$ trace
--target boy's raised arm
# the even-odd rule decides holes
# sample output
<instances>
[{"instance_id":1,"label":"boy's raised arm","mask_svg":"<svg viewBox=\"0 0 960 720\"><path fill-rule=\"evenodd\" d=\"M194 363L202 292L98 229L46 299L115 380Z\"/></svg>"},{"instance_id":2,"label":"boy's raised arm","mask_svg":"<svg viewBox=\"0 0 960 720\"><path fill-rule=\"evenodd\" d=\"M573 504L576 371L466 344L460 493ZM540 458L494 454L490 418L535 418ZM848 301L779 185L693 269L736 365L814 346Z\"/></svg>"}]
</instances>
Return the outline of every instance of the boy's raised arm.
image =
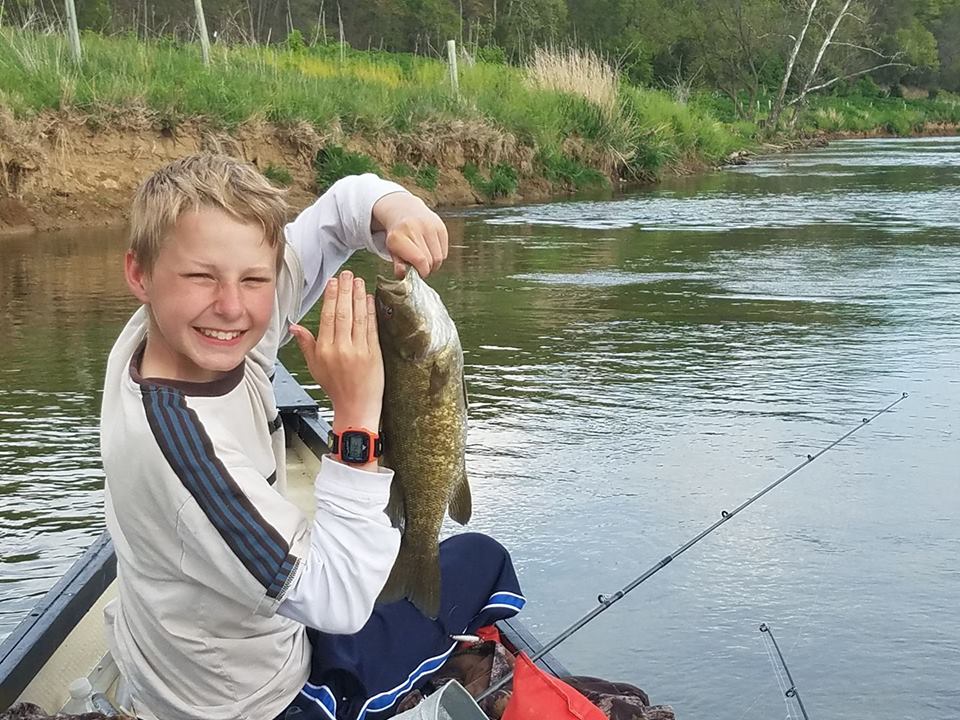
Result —
<instances>
[{"instance_id":1,"label":"boy's raised arm","mask_svg":"<svg viewBox=\"0 0 960 720\"><path fill-rule=\"evenodd\" d=\"M441 220L419 199L399 185L370 174L342 178L285 227L286 242L295 252L303 273L304 286L299 313L291 319L298 320L319 298L327 281L356 250L364 248L386 260L393 260L396 273L402 272L404 263L414 265L423 276L436 269L446 255L448 246L446 229Z\"/></svg>"}]
</instances>

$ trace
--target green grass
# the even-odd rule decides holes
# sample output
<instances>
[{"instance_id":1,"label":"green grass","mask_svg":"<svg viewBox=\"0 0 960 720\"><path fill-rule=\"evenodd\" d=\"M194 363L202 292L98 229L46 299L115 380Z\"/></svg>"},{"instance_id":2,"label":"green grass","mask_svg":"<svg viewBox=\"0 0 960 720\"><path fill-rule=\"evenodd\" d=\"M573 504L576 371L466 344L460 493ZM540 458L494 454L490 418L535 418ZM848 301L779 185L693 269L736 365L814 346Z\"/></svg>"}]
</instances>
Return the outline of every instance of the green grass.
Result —
<instances>
[{"instance_id":1,"label":"green grass","mask_svg":"<svg viewBox=\"0 0 960 720\"><path fill-rule=\"evenodd\" d=\"M282 166L277 166L271 163L262 170L262 174L273 183L280 187L288 187L293 183L293 178L288 169Z\"/></svg>"},{"instance_id":2,"label":"green grass","mask_svg":"<svg viewBox=\"0 0 960 720\"><path fill-rule=\"evenodd\" d=\"M412 177L416 171L414 169L410 164L403 162L399 162L392 165L390 169L390 173L393 177L402 179Z\"/></svg>"},{"instance_id":3,"label":"green grass","mask_svg":"<svg viewBox=\"0 0 960 720\"><path fill-rule=\"evenodd\" d=\"M605 187L609 184L606 176L601 172L584 164L576 159L558 152L542 152L537 158L545 177L551 181L578 190L601 187Z\"/></svg>"},{"instance_id":4,"label":"green grass","mask_svg":"<svg viewBox=\"0 0 960 720\"><path fill-rule=\"evenodd\" d=\"M425 165L417 170L414 176L415 183L419 186L430 191L436 190L439 178L439 168L434 165Z\"/></svg>"},{"instance_id":5,"label":"green grass","mask_svg":"<svg viewBox=\"0 0 960 720\"><path fill-rule=\"evenodd\" d=\"M351 152L339 146L330 144L318 152L314 160L315 175L317 188L321 191L325 190L338 180L346 176L367 173L381 174L381 170L372 158L364 154Z\"/></svg>"},{"instance_id":6,"label":"green grass","mask_svg":"<svg viewBox=\"0 0 960 720\"><path fill-rule=\"evenodd\" d=\"M297 35L276 46L213 46L211 66L203 66L198 45L167 38L145 41L128 36L104 37L92 32L83 34L84 62L75 68L62 36L1 28L0 33L0 106L22 119L48 110L80 113L91 128L106 131L115 126L134 123L172 132L187 119L200 119L208 126L229 131L246 122L265 120L284 126L306 121L323 132L333 127L372 140L382 136L408 135L427 145L431 139L419 126L455 127L457 121L481 122L493 130L490 136L510 136L537 158L536 169L555 183L578 188L600 183L608 168L650 179L677 163L695 160L711 163L754 143L759 126L734 118L732 102L717 93L699 92L686 104L676 103L668 93L621 82L616 110L604 109L580 95L535 87L520 68L502 63L502 58L461 67L459 99L451 93L446 63L416 55L359 51L332 45L309 46ZM912 133L929 121L960 122L960 100L942 93L937 99L915 101L898 98L814 96L798 119L797 130ZM316 158L317 184L322 188L349 172L379 171L371 158L328 145ZM463 172L486 197L498 197L515 193L519 179L515 168L505 165ZM414 154L393 159L392 176L412 179L423 188L435 190L440 171ZM569 138L584 152L570 156ZM760 99L761 116L766 112L768 96ZM464 131L464 147L475 140Z\"/></svg>"},{"instance_id":7,"label":"green grass","mask_svg":"<svg viewBox=\"0 0 960 720\"><path fill-rule=\"evenodd\" d=\"M831 96L816 97L811 100L810 105L801 112L797 125L803 132L848 132L860 133L879 131L900 136L908 136L921 130L926 123L960 123L960 98L946 93L940 93L936 99L911 100L893 97Z\"/></svg>"},{"instance_id":8,"label":"green grass","mask_svg":"<svg viewBox=\"0 0 960 720\"><path fill-rule=\"evenodd\" d=\"M518 178L516 170L511 166L504 164L498 164L492 167L486 176L474 163L468 163L460 170L472 187L488 199L494 199L508 196L516 192L518 185Z\"/></svg>"}]
</instances>

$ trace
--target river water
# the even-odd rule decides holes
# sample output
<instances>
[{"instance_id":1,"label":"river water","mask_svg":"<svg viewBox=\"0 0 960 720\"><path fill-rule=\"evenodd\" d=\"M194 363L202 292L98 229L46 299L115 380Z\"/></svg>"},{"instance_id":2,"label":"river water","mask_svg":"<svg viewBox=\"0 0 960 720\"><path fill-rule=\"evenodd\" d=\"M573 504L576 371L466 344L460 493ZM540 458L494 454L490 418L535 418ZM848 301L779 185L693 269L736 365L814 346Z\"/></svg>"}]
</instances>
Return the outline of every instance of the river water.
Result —
<instances>
[{"instance_id":1,"label":"river water","mask_svg":"<svg viewBox=\"0 0 960 720\"><path fill-rule=\"evenodd\" d=\"M839 142L824 150L761 160L709 176L672 181L629 198L461 211L447 216L453 248L435 284L461 329L471 401L468 465L475 499L474 529L492 533L511 549L530 603L522 616L545 641L596 605L599 593L613 593L790 468L907 391L908 398L713 533L556 649L571 671L637 683L684 718L766 719L800 714L784 700L759 624L773 628L811 718L954 718L960 716L960 376L960 138ZM116 232L78 232L0 241L0 638L5 635L101 530L102 476L97 455L97 413L106 353L133 306L120 277L123 238ZM351 265L371 281L377 269L372 259L357 257ZM302 362L286 348L282 357L303 378Z\"/></svg>"}]
</instances>

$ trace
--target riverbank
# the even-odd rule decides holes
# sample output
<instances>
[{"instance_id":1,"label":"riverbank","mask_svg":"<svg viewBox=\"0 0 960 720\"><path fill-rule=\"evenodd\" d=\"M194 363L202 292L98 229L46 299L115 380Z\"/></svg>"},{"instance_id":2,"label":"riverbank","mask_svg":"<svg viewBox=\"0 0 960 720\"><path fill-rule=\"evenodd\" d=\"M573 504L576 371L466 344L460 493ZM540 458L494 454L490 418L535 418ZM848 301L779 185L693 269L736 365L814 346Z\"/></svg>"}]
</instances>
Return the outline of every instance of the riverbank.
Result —
<instances>
[{"instance_id":1,"label":"riverbank","mask_svg":"<svg viewBox=\"0 0 960 720\"><path fill-rule=\"evenodd\" d=\"M373 171L402 183L432 207L540 201L577 191L578 185L561 179L550 180L534 168L534 149L481 125L456 121L444 126L432 125L417 133L370 138L337 134L332 141L308 126L282 127L266 122L244 123L229 132L212 128L200 120L185 121L173 133L147 126L92 129L82 116L50 113L28 121L15 121L0 114L0 161L5 172L0 191L0 234L48 231L74 226L103 226L123 223L133 190L146 175L169 161L186 154L208 151L224 152L253 163L272 180L287 187L292 206L306 206L318 194L318 156L328 158L334 148L336 157L326 163L332 179L351 172ZM709 170L713 165L704 159L691 156L661 169L662 174L691 174ZM585 168L599 176L594 187L621 187L631 180L600 174L600 170ZM412 157L420 158L430 170L425 172L409 163Z\"/></svg>"},{"instance_id":2,"label":"riverbank","mask_svg":"<svg viewBox=\"0 0 960 720\"><path fill-rule=\"evenodd\" d=\"M412 55L354 51L338 46L215 46L210 67L202 65L198 47L167 39L150 41L85 34L82 66L70 64L60 36L0 27L0 233L123 223L132 191L143 177L172 158L199 151L222 151L253 163L276 183L288 187L293 205L304 205L342 174L371 171L401 182L434 206L543 200L586 189L620 190L674 174L703 172L769 147L757 142L758 125L729 116L719 95L702 92L678 103L668 92L629 85L604 61L588 52L538 53L525 68L470 60L461 66L458 91L453 91L445 62ZM956 132L960 111L954 98L927 103L887 98L818 98L802 117L795 137L774 139L772 148L802 146L835 135L915 134L927 127Z\"/></svg>"},{"instance_id":3,"label":"riverbank","mask_svg":"<svg viewBox=\"0 0 960 720\"><path fill-rule=\"evenodd\" d=\"M308 125L282 127L266 122L249 122L225 132L197 119L183 122L172 132L145 123L92 129L87 118L71 113L48 113L22 122L0 114L0 159L5 171L0 193L0 231L18 232L123 223L134 188L149 172L178 157L197 152L218 150L253 163L271 179L288 187L292 205L309 204L317 193L317 154L337 147L344 172L371 170L401 182L432 206L467 205L491 200L469 182L460 169L468 162L489 166L489 160L509 157L521 167L516 186L497 200L538 200L562 192L562 188L532 174L528 149L510 146L509 138L483 137L483 127L466 128L459 124L431 128L429 135L380 137L375 142L360 136L345 136L342 132L327 138ZM410 165L407 172L399 159L415 154L426 159L436 170L425 176ZM469 146L463 139L469 134L474 140Z\"/></svg>"},{"instance_id":4,"label":"riverbank","mask_svg":"<svg viewBox=\"0 0 960 720\"><path fill-rule=\"evenodd\" d=\"M247 123L228 133L205 127L201 121L185 122L173 133L148 127L116 128L105 131L91 129L82 117L49 115L19 123L0 113L0 136L5 142L0 155L5 171L0 193L0 236L77 227L106 227L124 224L133 190L146 175L168 161L192 152L221 151L246 159L287 186L293 207L305 207L317 194L315 156L324 146L322 137L302 126L299 133L267 123ZM361 137L339 139L345 151L375 159L376 171L405 185L433 208L491 203L538 202L574 192L576 187L535 174L527 161L528 174L516 176L516 186L508 193L492 199L464 176L462 162L472 150L452 134L465 132L465 128L448 128L452 135L444 141L433 135L428 139L437 146L437 174L424 177L411 167L408 171L396 160L398 147L413 144L414 138L396 138L391 142L372 143ZM841 131L818 133L808 137L777 139L733 150L723 163L744 164L757 154L785 153L823 146L836 139L898 136L882 129L865 132ZM682 162L661 167L658 177L714 171L718 163L687 156ZM916 132L917 136L960 135L960 125L929 122ZM639 184L635 180L607 178L621 190ZM500 146L485 153L506 153L511 149ZM513 149L513 158L531 153ZM475 145L473 157L481 153ZM383 166L400 172L383 171ZM417 181L431 184L423 188Z\"/></svg>"}]
</instances>

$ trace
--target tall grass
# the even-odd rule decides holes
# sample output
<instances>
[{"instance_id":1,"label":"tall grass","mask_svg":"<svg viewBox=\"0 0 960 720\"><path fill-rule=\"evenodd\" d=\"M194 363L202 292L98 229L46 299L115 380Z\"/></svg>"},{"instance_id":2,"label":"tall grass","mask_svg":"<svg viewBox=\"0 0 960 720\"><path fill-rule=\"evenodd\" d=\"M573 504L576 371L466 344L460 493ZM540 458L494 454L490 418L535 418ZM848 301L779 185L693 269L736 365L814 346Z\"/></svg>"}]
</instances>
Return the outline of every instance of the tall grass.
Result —
<instances>
[{"instance_id":1,"label":"tall grass","mask_svg":"<svg viewBox=\"0 0 960 720\"><path fill-rule=\"evenodd\" d=\"M527 65L528 80L536 87L582 97L597 107L606 119L616 118L619 108L619 75L618 70L593 51L571 47L564 51L545 48L536 48Z\"/></svg>"}]
</instances>

